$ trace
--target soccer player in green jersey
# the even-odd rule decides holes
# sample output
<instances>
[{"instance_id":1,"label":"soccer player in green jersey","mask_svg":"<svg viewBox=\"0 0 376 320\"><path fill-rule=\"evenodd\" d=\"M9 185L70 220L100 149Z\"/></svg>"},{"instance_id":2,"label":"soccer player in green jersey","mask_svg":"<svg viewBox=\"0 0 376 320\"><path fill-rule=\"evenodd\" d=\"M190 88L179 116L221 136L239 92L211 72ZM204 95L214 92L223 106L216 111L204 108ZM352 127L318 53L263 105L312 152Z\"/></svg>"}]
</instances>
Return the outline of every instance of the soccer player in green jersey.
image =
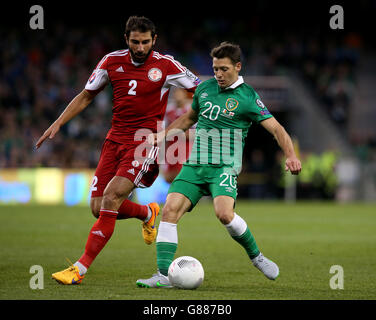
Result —
<instances>
[{"instance_id":1,"label":"soccer player in green jersey","mask_svg":"<svg viewBox=\"0 0 376 320\"><path fill-rule=\"evenodd\" d=\"M279 269L277 264L262 255L253 236L244 220L233 211L237 194L237 177L241 169L242 153L246 136L249 128L253 122L259 123L274 136L286 156L285 169L296 175L301 171L301 164L294 151L292 140L285 130L267 109L254 89L245 83L239 73L241 69L241 50L239 46L227 42L223 42L211 51L215 77L200 84L195 92L191 110L174 121L166 130L149 136L149 142L153 144L159 144L179 131L188 129L197 122L195 141L189 158L176 178L171 184L163 211L156 242L158 272L148 279L140 279L136 282L139 287L171 287L168 278L168 268L174 258L178 243L177 224L183 214L193 209L203 195L211 195L216 216L226 228L232 238L242 246L253 263L267 278L274 280L279 276Z\"/></svg>"}]
</instances>

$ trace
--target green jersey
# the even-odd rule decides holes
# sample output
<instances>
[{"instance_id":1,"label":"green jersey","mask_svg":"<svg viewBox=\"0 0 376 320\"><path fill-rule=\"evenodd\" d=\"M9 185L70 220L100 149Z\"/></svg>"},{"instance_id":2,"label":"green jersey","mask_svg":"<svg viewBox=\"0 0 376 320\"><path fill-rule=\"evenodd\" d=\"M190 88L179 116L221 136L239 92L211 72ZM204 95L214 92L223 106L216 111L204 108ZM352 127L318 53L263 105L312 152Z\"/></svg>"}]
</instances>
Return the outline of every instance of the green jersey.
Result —
<instances>
[{"instance_id":1,"label":"green jersey","mask_svg":"<svg viewBox=\"0 0 376 320\"><path fill-rule=\"evenodd\" d=\"M215 78L202 82L196 89L193 99L192 108L198 113L198 121L195 135L195 139L190 156L185 165L193 166L197 165L228 166L233 168L238 175L241 171L242 155L245 141L249 128L254 121L259 122L272 116L260 99L260 98L253 88L244 82L240 75L237 81L229 87L223 89L219 87Z\"/></svg>"}]
</instances>

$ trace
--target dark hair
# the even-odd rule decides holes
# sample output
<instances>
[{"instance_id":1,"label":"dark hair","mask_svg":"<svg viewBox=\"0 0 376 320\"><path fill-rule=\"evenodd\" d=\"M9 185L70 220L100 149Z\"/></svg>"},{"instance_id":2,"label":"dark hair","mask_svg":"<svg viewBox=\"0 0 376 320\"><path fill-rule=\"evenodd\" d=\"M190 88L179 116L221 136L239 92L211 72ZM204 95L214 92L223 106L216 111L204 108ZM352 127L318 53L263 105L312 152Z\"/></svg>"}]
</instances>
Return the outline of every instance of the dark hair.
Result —
<instances>
[{"instance_id":1,"label":"dark hair","mask_svg":"<svg viewBox=\"0 0 376 320\"><path fill-rule=\"evenodd\" d=\"M126 36L129 37L131 31L138 31L144 33L150 31L151 33L152 39L156 33L156 28L153 22L149 19L143 16L132 16L130 17L129 17L126 23L125 32Z\"/></svg>"},{"instance_id":2,"label":"dark hair","mask_svg":"<svg viewBox=\"0 0 376 320\"><path fill-rule=\"evenodd\" d=\"M228 42L222 42L220 45L212 49L211 54L210 54L212 58L222 59L223 58L229 58L232 62L234 64L241 62L241 50L239 45Z\"/></svg>"}]
</instances>

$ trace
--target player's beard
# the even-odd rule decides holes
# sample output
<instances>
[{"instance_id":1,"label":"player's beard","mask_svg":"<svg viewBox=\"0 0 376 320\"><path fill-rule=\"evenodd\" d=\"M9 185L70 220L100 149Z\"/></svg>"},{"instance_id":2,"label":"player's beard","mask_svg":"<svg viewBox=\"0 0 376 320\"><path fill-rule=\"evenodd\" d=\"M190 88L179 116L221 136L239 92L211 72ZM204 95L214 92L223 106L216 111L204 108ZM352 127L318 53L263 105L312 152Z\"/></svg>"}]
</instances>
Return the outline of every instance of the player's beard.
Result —
<instances>
[{"instance_id":1,"label":"player's beard","mask_svg":"<svg viewBox=\"0 0 376 320\"><path fill-rule=\"evenodd\" d=\"M151 48L146 54L142 55L141 56L136 54L133 50L129 49L129 52L130 50L132 60L137 63L144 63L146 61L150 54L153 49L153 47L151 47Z\"/></svg>"}]
</instances>

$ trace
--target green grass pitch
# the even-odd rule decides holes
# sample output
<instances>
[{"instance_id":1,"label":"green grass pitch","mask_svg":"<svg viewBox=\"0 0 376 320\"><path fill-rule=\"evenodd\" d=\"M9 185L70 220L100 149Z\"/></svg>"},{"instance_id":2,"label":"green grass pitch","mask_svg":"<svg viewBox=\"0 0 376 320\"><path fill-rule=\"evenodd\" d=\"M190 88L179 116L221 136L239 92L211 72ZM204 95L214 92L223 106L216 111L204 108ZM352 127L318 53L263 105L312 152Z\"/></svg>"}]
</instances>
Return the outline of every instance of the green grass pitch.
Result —
<instances>
[{"instance_id":1,"label":"green grass pitch","mask_svg":"<svg viewBox=\"0 0 376 320\"><path fill-rule=\"evenodd\" d=\"M289 204L281 202L259 202L237 201L236 212L246 220L262 252L280 266L280 275L275 282L264 277L251 263L242 247L230 238L226 230L215 217L211 202L202 200L193 212L185 214L178 226L179 240L177 256L190 255L200 260L205 270L205 279L201 287L195 290L163 289L149 289L137 288L135 283L138 278L149 277L156 271L156 255L155 244L148 246L144 244L141 234L141 222L135 219L118 221L112 238L97 258L81 284L74 286L63 286L51 279L51 274L67 267L66 257L75 262L82 254L90 228L94 222L88 208L79 207L15 205L0 206L0 299L56 300L97 299L104 300L135 299L139 300L180 299L203 300L249 300L260 299L267 300L376 299L376 206L372 204L342 204L316 202ZM33 264L42 266L44 273L44 289L30 289L30 268ZM332 290L329 284L333 275L329 271L332 265L341 265L344 272L344 289Z\"/></svg>"}]
</instances>

